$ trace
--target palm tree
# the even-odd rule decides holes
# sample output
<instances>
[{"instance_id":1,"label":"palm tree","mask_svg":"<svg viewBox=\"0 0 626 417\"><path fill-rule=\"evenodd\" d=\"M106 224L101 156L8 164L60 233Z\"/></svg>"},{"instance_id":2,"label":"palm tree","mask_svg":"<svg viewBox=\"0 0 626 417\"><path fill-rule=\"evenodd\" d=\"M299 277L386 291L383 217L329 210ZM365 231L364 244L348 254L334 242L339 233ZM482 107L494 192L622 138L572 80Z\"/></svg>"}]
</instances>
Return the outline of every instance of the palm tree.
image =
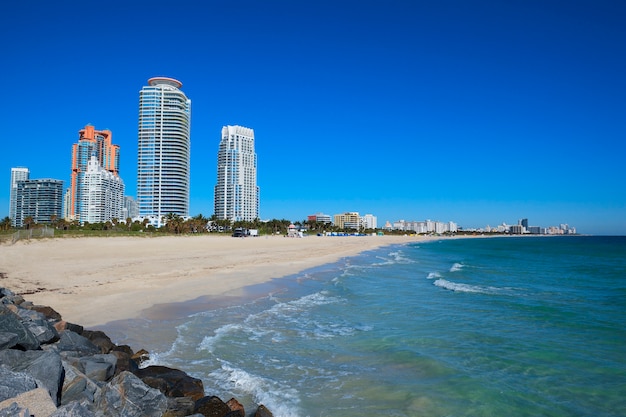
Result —
<instances>
[{"instance_id":1,"label":"palm tree","mask_svg":"<svg viewBox=\"0 0 626 417\"><path fill-rule=\"evenodd\" d=\"M1 220L0 221L0 229L7 231L11 228L11 218L7 216Z\"/></svg>"},{"instance_id":2,"label":"palm tree","mask_svg":"<svg viewBox=\"0 0 626 417\"><path fill-rule=\"evenodd\" d=\"M30 229L33 224L34 226L35 222L32 216L28 216L24 218L23 222L24 226L26 229Z\"/></svg>"},{"instance_id":3,"label":"palm tree","mask_svg":"<svg viewBox=\"0 0 626 417\"><path fill-rule=\"evenodd\" d=\"M184 221L182 217L177 214L171 213L167 213L163 218L164 223L165 221L165 226L168 231L172 233L178 234L183 231L183 227Z\"/></svg>"}]
</instances>

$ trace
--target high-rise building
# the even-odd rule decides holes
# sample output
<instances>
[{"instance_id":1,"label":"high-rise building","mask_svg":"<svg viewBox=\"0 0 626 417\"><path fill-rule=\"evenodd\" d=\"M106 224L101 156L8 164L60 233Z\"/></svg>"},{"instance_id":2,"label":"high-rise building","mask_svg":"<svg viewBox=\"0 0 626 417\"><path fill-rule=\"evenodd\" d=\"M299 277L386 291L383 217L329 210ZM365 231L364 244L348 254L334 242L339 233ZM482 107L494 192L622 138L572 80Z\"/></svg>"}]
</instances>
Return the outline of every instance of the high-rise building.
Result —
<instances>
[{"instance_id":1,"label":"high-rise building","mask_svg":"<svg viewBox=\"0 0 626 417\"><path fill-rule=\"evenodd\" d=\"M253 129L240 126L223 126L222 134L218 152L218 158L217 183L215 187L214 200L215 215L219 219L228 219L232 221L253 221L259 217L259 188L257 184L257 156L255 152L255 141Z\"/></svg>"},{"instance_id":2,"label":"high-rise building","mask_svg":"<svg viewBox=\"0 0 626 417\"><path fill-rule=\"evenodd\" d=\"M189 214L190 170L190 130L191 102L181 90L182 83L172 78L156 77L148 80L148 86L144 86L140 91L139 106L137 197L139 217L149 218L154 226L161 227L164 216L170 213L186 218Z\"/></svg>"},{"instance_id":3,"label":"high-rise building","mask_svg":"<svg viewBox=\"0 0 626 417\"><path fill-rule=\"evenodd\" d=\"M82 200L79 205L83 208L81 215L81 222L98 223L102 223L116 219L120 221L125 221L123 210L124 204L124 183L120 177L101 167L95 156L92 156L88 163L87 171L82 178L81 191L81 196Z\"/></svg>"},{"instance_id":4,"label":"high-rise building","mask_svg":"<svg viewBox=\"0 0 626 417\"><path fill-rule=\"evenodd\" d=\"M17 185L18 181L24 181L29 179L29 172L28 168L21 167L11 168L11 178L10 199L9 218L10 216L12 226L16 228L16 213L17 191Z\"/></svg>"},{"instance_id":5,"label":"high-rise building","mask_svg":"<svg viewBox=\"0 0 626 417\"><path fill-rule=\"evenodd\" d=\"M24 226L25 220L30 217L36 224L41 224L52 223L53 217L60 218L62 212L63 190L63 181L54 179L30 179L17 182L16 197L16 217L15 219L16 227L20 227Z\"/></svg>"},{"instance_id":6,"label":"high-rise building","mask_svg":"<svg viewBox=\"0 0 626 417\"><path fill-rule=\"evenodd\" d=\"M364 214L366 215L360 217L360 219L361 227L365 229L376 229L377 227L377 217L371 214Z\"/></svg>"},{"instance_id":7,"label":"high-rise building","mask_svg":"<svg viewBox=\"0 0 626 417\"><path fill-rule=\"evenodd\" d=\"M83 204L87 201L82 189L83 179L88 167L89 161L93 155L101 167L115 176L119 176L119 146L112 144L112 133L108 130L96 130L92 125L88 125L79 131L79 142L72 145L72 170L69 191L67 198L68 204L66 208L66 218L69 220L78 220L82 222L87 209Z\"/></svg>"},{"instance_id":8,"label":"high-rise building","mask_svg":"<svg viewBox=\"0 0 626 417\"><path fill-rule=\"evenodd\" d=\"M139 216L138 208L136 200L131 196L125 196L124 199L124 207L125 215L124 220L125 220L130 217L132 219L133 219Z\"/></svg>"}]
</instances>

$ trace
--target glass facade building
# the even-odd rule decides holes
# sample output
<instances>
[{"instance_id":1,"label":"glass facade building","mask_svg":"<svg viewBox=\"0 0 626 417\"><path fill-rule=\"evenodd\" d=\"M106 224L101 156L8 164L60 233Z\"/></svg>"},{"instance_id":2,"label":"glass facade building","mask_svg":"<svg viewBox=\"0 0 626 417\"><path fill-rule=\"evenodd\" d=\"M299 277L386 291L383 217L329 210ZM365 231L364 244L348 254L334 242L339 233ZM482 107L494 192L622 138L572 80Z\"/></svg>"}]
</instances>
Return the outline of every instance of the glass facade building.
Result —
<instances>
[{"instance_id":1,"label":"glass facade building","mask_svg":"<svg viewBox=\"0 0 626 417\"><path fill-rule=\"evenodd\" d=\"M240 126L224 126L218 152L218 160L217 183L215 187L214 206L215 214L218 219L228 219L232 221L253 221L259 217L259 188L257 184L257 156L255 152L255 141L253 129Z\"/></svg>"},{"instance_id":2,"label":"glass facade building","mask_svg":"<svg viewBox=\"0 0 626 417\"><path fill-rule=\"evenodd\" d=\"M18 181L24 181L29 179L29 169L22 167L11 168L11 180L10 197L10 201L9 216L11 220L11 226L16 228L16 220L17 188Z\"/></svg>"},{"instance_id":3,"label":"glass facade building","mask_svg":"<svg viewBox=\"0 0 626 417\"><path fill-rule=\"evenodd\" d=\"M35 179L33 180L17 181L16 198L16 227L23 227L25 219L30 218L37 224L51 224L53 217L60 218L62 213L63 191L63 181L54 179Z\"/></svg>"},{"instance_id":4,"label":"glass facade building","mask_svg":"<svg viewBox=\"0 0 626 417\"><path fill-rule=\"evenodd\" d=\"M189 214L190 170L190 130L191 102L181 90L182 83L172 78L156 77L148 80L148 86L144 86L140 92L139 107L137 201L140 218L150 218L153 226L160 227L164 216L170 213L186 218Z\"/></svg>"}]
</instances>

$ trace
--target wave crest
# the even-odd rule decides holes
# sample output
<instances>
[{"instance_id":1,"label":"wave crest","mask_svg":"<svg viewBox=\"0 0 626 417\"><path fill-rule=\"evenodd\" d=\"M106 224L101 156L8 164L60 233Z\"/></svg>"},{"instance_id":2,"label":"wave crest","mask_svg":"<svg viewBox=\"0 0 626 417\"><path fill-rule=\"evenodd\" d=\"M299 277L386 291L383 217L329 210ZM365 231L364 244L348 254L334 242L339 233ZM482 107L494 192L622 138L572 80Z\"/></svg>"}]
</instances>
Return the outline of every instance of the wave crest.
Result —
<instances>
[{"instance_id":1,"label":"wave crest","mask_svg":"<svg viewBox=\"0 0 626 417\"><path fill-rule=\"evenodd\" d=\"M433 282L434 285L445 289L457 292L473 293L492 294L500 292L498 288L477 286L467 284L451 282L444 279L438 279Z\"/></svg>"},{"instance_id":2,"label":"wave crest","mask_svg":"<svg viewBox=\"0 0 626 417\"><path fill-rule=\"evenodd\" d=\"M464 266L463 264L459 263L454 263L452 267L451 267L449 271L452 272L460 271Z\"/></svg>"}]
</instances>

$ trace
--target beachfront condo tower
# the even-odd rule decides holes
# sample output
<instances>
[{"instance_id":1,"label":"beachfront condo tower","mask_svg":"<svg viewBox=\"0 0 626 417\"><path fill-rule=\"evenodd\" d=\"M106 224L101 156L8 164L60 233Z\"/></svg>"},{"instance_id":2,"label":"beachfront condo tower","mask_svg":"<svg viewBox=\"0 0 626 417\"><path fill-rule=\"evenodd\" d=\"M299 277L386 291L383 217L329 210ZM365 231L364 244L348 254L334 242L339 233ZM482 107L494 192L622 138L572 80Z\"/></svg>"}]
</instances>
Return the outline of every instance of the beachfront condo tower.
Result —
<instances>
[{"instance_id":1,"label":"beachfront condo tower","mask_svg":"<svg viewBox=\"0 0 626 417\"><path fill-rule=\"evenodd\" d=\"M17 185L18 181L24 181L29 179L29 169L22 167L17 167L15 168L11 168L11 180L10 197L10 201L9 216L11 220L11 226L16 228L16 215L17 193Z\"/></svg>"},{"instance_id":2,"label":"beachfront condo tower","mask_svg":"<svg viewBox=\"0 0 626 417\"><path fill-rule=\"evenodd\" d=\"M181 90L182 83L172 78L156 77L148 80L148 86L144 86L140 91L139 108L137 198L139 216L150 221L156 228L163 224L163 217L171 213L186 218L189 214L190 172L190 130L191 102Z\"/></svg>"},{"instance_id":3,"label":"beachfront condo tower","mask_svg":"<svg viewBox=\"0 0 626 417\"><path fill-rule=\"evenodd\" d=\"M112 132L109 130L96 130L92 125L88 125L79 131L79 141L72 146L72 169L69 189L66 201L67 206L65 211L67 220L77 220L83 224L88 208L85 204L88 200L83 184L85 183L84 179L92 156L95 157L100 167L114 176L119 178L119 146L112 144Z\"/></svg>"},{"instance_id":4,"label":"beachfront condo tower","mask_svg":"<svg viewBox=\"0 0 626 417\"><path fill-rule=\"evenodd\" d=\"M217 183L215 187L214 200L215 215L219 219L227 219L233 221L253 221L259 217L259 188L257 184L257 157L255 151L253 129L240 126L223 126L222 134L218 152L218 158Z\"/></svg>"},{"instance_id":5,"label":"beachfront condo tower","mask_svg":"<svg viewBox=\"0 0 626 417\"><path fill-rule=\"evenodd\" d=\"M124 183L120 177L105 169L100 165L95 155L90 158L87 169L82 179L81 190L81 201L80 205L83 209L81 216L81 222L98 223L105 223L114 219L124 222Z\"/></svg>"},{"instance_id":6,"label":"beachfront condo tower","mask_svg":"<svg viewBox=\"0 0 626 417\"><path fill-rule=\"evenodd\" d=\"M24 227L30 222L37 224L49 224L60 218L62 213L63 191L63 181L55 179L29 179L17 182L16 195L15 227Z\"/></svg>"}]
</instances>

